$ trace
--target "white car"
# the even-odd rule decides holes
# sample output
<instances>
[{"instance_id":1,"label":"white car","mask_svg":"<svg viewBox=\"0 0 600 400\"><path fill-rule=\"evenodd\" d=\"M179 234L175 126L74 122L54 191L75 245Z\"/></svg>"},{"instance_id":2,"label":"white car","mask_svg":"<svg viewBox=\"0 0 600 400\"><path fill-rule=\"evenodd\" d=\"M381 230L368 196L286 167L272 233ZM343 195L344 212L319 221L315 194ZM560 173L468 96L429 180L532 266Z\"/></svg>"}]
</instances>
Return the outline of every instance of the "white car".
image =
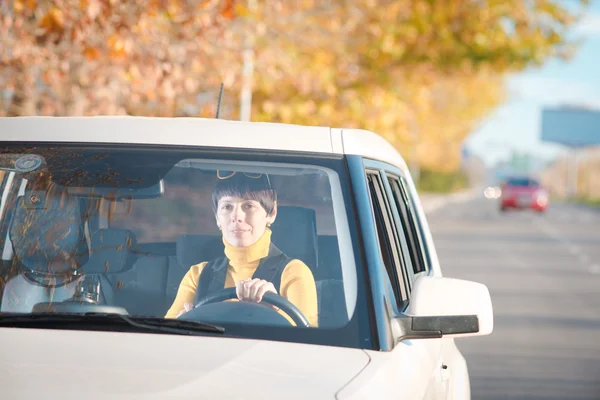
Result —
<instances>
[{"instance_id":1,"label":"white car","mask_svg":"<svg viewBox=\"0 0 600 400\"><path fill-rule=\"evenodd\" d=\"M493 328L493 313L488 289L479 283L442 277L435 247L413 182L402 156L383 138L369 131L206 119L129 117L0 117L0 351L0 399L17 399L455 399L471 398L467 365L453 338L490 334ZM318 322L309 323L306 315L282 294L266 294L260 304L226 300L236 297L235 289L224 289L178 318L165 318L191 265L223 256L224 240L215 222L211 191L217 181L236 174L267 179L277 193L277 217L272 226L272 242L293 260L301 260L310 271L316 290Z\"/></svg>"}]
</instances>

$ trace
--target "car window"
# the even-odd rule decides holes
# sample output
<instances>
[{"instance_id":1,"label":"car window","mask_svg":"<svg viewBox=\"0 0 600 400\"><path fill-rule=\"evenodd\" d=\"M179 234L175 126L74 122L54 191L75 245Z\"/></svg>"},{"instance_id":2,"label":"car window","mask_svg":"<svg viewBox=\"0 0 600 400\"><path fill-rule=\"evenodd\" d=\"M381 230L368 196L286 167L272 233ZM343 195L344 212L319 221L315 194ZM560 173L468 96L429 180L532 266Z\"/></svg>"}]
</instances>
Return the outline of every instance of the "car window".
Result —
<instances>
[{"instance_id":1,"label":"car window","mask_svg":"<svg viewBox=\"0 0 600 400\"><path fill-rule=\"evenodd\" d=\"M396 228L391 215L391 211L386 196L382 178L379 171L367 171L367 177L375 222L377 231L383 264L385 268L384 275L387 279L392 291L395 306L399 312L404 309L408 302L408 296L407 283L403 272L401 255L397 241L397 235Z\"/></svg>"},{"instance_id":2,"label":"car window","mask_svg":"<svg viewBox=\"0 0 600 400\"><path fill-rule=\"evenodd\" d=\"M408 245L408 250L414 274L426 271L427 267L423 243L419 229L419 224L414 211L400 177L387 173L388 182L392 191L393 204L398 211L400 217L403 233Z\"/></svg>"},{"instance_id":3,"label":"car window","mask_svg":"<svg viewBox=\"0 0 600 400\"><path fill-rule=\"evenodd\" d=\"M115 205L112 211L109 226L118 229L129 229L135 233L138 243L148 244L153 243L174 242L184 234L215 235L219 233L212 208L205 206L212 204L211 189L218 180L215 175L204 173L197 169L185 167L180 164L176 165L162 178L165 194L157 199L128 199ZM270 183L277 188L278 203L283 206L293 206L307 208L315 212L317 234L324 236L335 236L336 231L328 176L324 174L310 173L292 178L270 173ZM162 229L154 229L158 225Z\"/></svg>"},{"instance_id":4,"label":"car window","mask_svg":"<svg viewBox=\"0 0 600 400\"><path fill-rule=\"evenodd\" d=\"M524 187L538 187L540 183L536 180L532 178L510 178L506 181L509 186Z\"/></svg>"},{"instance_id":5,"label":"car window","mask_svg":"<svg viewBox=\"0 0 600 400\"><path fill-rule=\"evenodd\" d=\"M220 320L226 313L214 314L214 322L242 336L332 344L363 346L360 327L369 323L355 318L368 318L365 312L355 313L356 308L367 309L366 299L357 297L357 268L354 261L356 247L349 223L350 188L342 158L268 156L261 152L229 153L225 150L216 150L143 146L46 145L26 146L12 144L0 149L0 248L3 254L0 269L0 311L29 313L43 305L75 300L81 288L91 287L85 279L98 279L98 291L90 294L95 302L125 309L132 316L166 317L176 305L180 286L189 275L192 286L200 286L201 269L210 266L216 270L218 260L227 260L229 273L222 277L221 288L234 282L237 262L241 271L248 264L274 259L262 275L278 284L278 294L297 293L292 287L300 276L309 295L286 298L313 319L311 325L317 333L302 335L289 332L289 321L280 329L275 320ZM268 276L269 271L291 271L295 273ZM262 230L255 229L255 221L262 221ZM240 250L265 242L264 247ZM241 219L240 215L253 215L256 219ZM274 329L260 329L267 324Z\"/></svg>"}]
</instances>

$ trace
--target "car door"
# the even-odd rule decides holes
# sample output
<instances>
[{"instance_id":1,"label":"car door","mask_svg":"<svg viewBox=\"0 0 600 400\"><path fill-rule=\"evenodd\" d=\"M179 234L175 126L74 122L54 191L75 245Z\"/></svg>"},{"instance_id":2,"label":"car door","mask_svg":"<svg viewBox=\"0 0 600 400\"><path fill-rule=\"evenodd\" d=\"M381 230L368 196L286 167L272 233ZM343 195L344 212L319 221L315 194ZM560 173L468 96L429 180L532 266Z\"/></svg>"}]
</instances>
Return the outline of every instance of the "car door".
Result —
<instances>
[{"instance_id":1,"label":"car door","mask_svg":"<svg viewBox=\"0 0 600 400\"><path fill-rule=\"evenodd\" d=\"M390 321L404 312L409 304L412 284L418 275L427 273L426 262L421 256L422 250L417 240L418 236L407 219L409 215L407 210L399 203L398 190L390 179L396 179L401 185L400 172L389 165L377 162L366 162L366 173L372 206L373 215L377 231L383 266L385 270L382 276L388 281L384 284L387 288L386 299ZM398 398L435 399L445 398L442 359L442 339L421 339L419 340L406 340L394 344L389 353L386 367L391 375L389 383L393 393L399 393ZM395 175L388 176L390 172Z\"/></svg>"},{"instance_id":2,"label":"car door","mask_svg":"<svg viewBox=\"0 0 600 400\"><path fill-rule=\"evenodd\" d=\"M435 275L432 263L432 254L436 252L429 246L426 236L429 228L425 220L420 216L415 207L416 193L414 189L410 191L410 186L405 177L397 170L393 168L385 171L387 182L393 198L393 210L397 211L396 215L397 221L403 228L413 269L413 276L411 284L421 275ZM438 362L441 368L439 377L437 393L440 398L447 398L451 397L449 390L453 372L461 372L461 366L455 357L456 349L453 339L443 338L434 340L441 346L440 358Z\"/></svg>"}]
</instances>

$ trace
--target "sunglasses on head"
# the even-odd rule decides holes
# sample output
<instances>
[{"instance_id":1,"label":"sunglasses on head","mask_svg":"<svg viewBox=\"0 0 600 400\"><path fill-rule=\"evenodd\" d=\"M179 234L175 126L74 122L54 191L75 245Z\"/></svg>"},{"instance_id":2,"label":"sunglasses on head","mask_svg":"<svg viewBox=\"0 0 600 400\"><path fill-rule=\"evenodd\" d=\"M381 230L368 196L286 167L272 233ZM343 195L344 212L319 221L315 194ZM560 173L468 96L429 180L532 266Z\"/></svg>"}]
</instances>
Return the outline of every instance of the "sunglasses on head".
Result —
<instances>
[{"instance_id":1,"label":"sunglasses on head","mask_svg":"<svg viewBox=\"0 0 600 400\"><path fill-rule=\"evenodd\" d=\"M225 180L230 178L234 176L238 171L217 170L217 178L221 180ZM271 185L270 180L268 175L269 174L240 172L242 174L249 178L254 179L259 179L264 175L266 178L269 188L271 188Z\"/></svg>"}]
</instances>

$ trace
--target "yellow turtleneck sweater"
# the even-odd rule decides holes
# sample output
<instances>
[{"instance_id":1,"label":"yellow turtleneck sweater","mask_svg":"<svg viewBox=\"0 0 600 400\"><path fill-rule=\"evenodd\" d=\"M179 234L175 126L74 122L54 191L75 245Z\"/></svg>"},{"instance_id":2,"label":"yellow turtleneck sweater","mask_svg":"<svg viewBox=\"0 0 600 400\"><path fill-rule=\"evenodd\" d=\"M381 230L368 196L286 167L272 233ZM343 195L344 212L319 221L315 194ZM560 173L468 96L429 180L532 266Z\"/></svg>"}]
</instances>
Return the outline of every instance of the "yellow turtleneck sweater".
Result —
<instances>
[{"instance_id":1,"label":"yellow turtleneck sweater","mask_svg":"<svg viewBox=\"0 0 600 400\"><path fill-rule=\"evenodd\" d=\"M288 263L282 272L280 290L279 294L297 306L307 318L312 327L318 326L318 312L316 286L311 270L302 261L295 259ZM223 239L225 246L225 255L229 261L224 288L234 287L238 281L252 278L262 258L267 257L271 238L271 231L267 228L261 238L249 247L239 248L231 246ZM171 307L166 314L165 318L175 318L184 307L184 303L194 303L199 277L207 262L202 262L191 267L182 280L179 287L177 295ZM280 310L281 314L291 321L287 315Z\"/></svg>"}]
</instances>

